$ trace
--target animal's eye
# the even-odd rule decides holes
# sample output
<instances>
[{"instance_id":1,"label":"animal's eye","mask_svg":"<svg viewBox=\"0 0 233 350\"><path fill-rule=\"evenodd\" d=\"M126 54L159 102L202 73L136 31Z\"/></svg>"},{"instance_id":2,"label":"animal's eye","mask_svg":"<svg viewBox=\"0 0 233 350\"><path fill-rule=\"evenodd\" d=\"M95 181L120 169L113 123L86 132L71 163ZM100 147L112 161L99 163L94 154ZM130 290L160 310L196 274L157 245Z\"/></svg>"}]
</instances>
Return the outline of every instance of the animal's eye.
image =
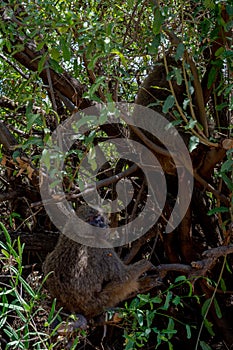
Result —
<instances>
[{"instance_id":1,"label":"animal's eye","mask_svg":"<svg viewBox=\"0 0 233 350\"><path fill-rule=\"evenodd\" d=\"M101 215L98 215L94 217L93 220L90 221L90 223L91 225L103 228L107 226L104 219Z\"/></svg>"}]
</instances>

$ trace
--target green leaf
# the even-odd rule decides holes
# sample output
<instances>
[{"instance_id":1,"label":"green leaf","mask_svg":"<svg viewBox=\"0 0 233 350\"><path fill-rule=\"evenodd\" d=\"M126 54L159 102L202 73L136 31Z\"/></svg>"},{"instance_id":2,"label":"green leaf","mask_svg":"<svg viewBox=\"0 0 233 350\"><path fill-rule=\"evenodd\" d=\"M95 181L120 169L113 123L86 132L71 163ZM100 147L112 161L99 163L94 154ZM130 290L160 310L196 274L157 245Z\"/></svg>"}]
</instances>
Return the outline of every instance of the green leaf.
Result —
<instances>
[{"instance_id":1,"label":"green leaf","mask_svg":"<svg viewBox=\"0 0 233 350\"><path fill-rule=\"evenodd\" d=\"M232 16L233 14L233 5L228 4L227 6L226 4L226 10L229 16Z\"/></svg>"},{"instance_id":2,"label":"green leaf","mask_svg":"<svg viewBox=\"0 0 233 350\"><path fill-rule=\"evenodd\" d=\"M35 122L36 126L37 125L41 126L42 124L42 122L41 115L39 114L28 113L26 116L27 120L27 131L31 131L30 130Z\"/></svg>"},{"instance_id":3,"label":"green leaf","mask_svg":"<svg viewBox=\"0 0 233 350\"><path fill-rule=\"evenodd\" d=\"M61 46L63 57L64 60L66 61L70 61L72 55L70 49L70 44L66 42L66 39L62 37L60 40Z\"/></svg>"},{"instance_id":4,"label":"green leaf","mask_svg":"<svg viewBox=\"0 0 233 350\"><path fill-rule=\"evenodd\" d=\"M138 296L141 302L143 302L142 305L146 304L146 303L150 302L151 298L150 300L150 294L149 293L147 294L139 294Z\"/></svg>"},{"instance_id":5,"label":"green leaf","mask_svg":"<svg viewBox=\"0 0 233 350\"><path fill-rule=\"evenodd\" d=\"M96 156L95 148L93 147L91 148L90 149L87 156L88 158L88 162L91 166L92 170L95 171L97 169Z\"/></svg>"},{"instance_id":6,"label":"green leaf","mask_svg":"<svg viewBox=\"0 0 233 350\"><path fill-rule=\"evenodd\" d=\"M15 287L11 288L13 289L6 289L8 290L4 289L4 290L0 292L0 296L2 297L2 302L3 300L5 305L6 304L8 304L7 300L6 295L11 294L13 293L11 292L14 292ZM4 300L3 299L4 297L6 299ZM2 252L3 254L3 251Z\"/></svg>"},{"instance_id":7,"label":"green leaf","mask_svg":"<svg viewBox=\"0 0 233 350\"><path fill-rule=\"evenodd\" d=\"M80 343L80 339L78 335L73 341L72 339L72 345L70 349L70 350L74 350L77 349L77 345Z\"/></svg>"},{"instance_id":8,"label":"green leaf","mask_svg":"<svg viewBox=\"0 0 233 350\"><path fill-rule=\"evenodd\" d=\"M233 169L233 159L229 159L227 160L222 164L221 168L221 172L225 172L232 171Z\"/></svg>"},{"instance_id":9,"label":"green leaf","mask_svg":"<svg viewBox=\"0 0 233 350\"><path fill-rule=\"evenodd\" d=\"M224 173L222 174L221 175L222 179L223 179L227 186L230 190L231 191L233 191L233 183L231 179L229 179L229 177Z\"/></svg>"},{"instance_id":10,"label":"green leaf","mask_svg":"<svg viewBox=\"0 0 233 350\"><path fill-rule=\"evenodd\" d=\"M215 334L213 330L213 324L205 318L204 320L204 324L207 330L211 336L214 336Z\"/></svg>"},{"instance_id":11,"label":"green leaf","mask_svg":"<svg viewBox=\"0 0 233 350\"><path fill-rule=\"evenodd\" d=\"M78 184L80 191L80 192L84 191L86 185L84 181L79 177L78 180Z\"/></svg>"},{"instance_id":12,"label":"green leaf","mask_svg":"<svg viewBox=\"0 0 233 350\"><path fill-rule=\"evenodd\" d=\"M168 331L174 331L174 328L175 324L173 319L171 318L169 318L169 320L167 328Z\"/></svg>"},{"instance_id":13,"label":"green leaf","mask_svg":"<svg viewBox=\"0 0 233 350\"><path fill-rule=\"evenodd\" d=\"M18 310L23 312L25 309L21 306L13 304L9 304L7 305L4 303L0 303L0 307L4 307L3 306L7 308L8 309L16 311Z\"/></svg>"},{"instance_id":14,"label":"green leaf","mask_svg":"<svg viewBox=\"0 0 233 350\"><path fill-rule=\"evenodd\" d=\"M214 298L214 302L215 310L216 314L219 319L222 318L222 313L219 305L216 299L217 298Z\"/></svg>"},{"instance_id":15,"label":"green leaf","mask_svg":"<svg viewBox=\"0 0 233 350\"><path fill-rule=\"evenodd\" d=\"M22 257L22 256L24 248L24 244L22 245L21 246L20 237L18 237L17 242L18 253L20 261L21 263Z\"/></svg>"},{"instance_id":16,"label":"green leaf","mask_svg":"<svg viewBox=\"0 0 233 350\"><path fill-rule=\"evenodd\" d=\"M156 311L146 310L146 317L147 327L151 327L153 321L156 314Z\"/></svg>"},{"instance_id":17,"label":"green leaf","mask_svg":"<svg viewBox=\"0 0 233 350\"><path fill-rule=\"evenodd\" d=\"M126 339L126 345L124 349L125 350L131 350L135 349L135 340L128 336L129 335L124 335L124 336Z\"/></svg>"},{"instance_id":18,"label":"green leaf","mask_svg":"<svg viewBox=\"0 0 233 350\"><path fill-rule=\"evenodd\" d=\"M19 276L19 280L22 284L25 290L30 296L34 298L36 294L31 287L24 279L22 276Z\"/></svg>"},{"instance_id":19,"label":"green leaf","mask_svg":"<svg viewBox=\"0 0 233 350\"><path fill-rule=\"evenodd\" d=\"M155 36L152 41L148 48L148 53L152 55L156 55L158 53L158 49L160 45L161 39L161 35L159 34Z\"/></svg>"},{"instance_id":20,"label":"green leaf","mask_svg":"<svg viewBox=\"0 0 233 350\"><path fill-rule=\"evenodd\" d=\"M3 327L5 324L7 320L7 316L5 316L1 315L0 322L0 329L3 329Z\"/></svg>"},{"instance_id":21,"label":"green leaf","mask_svg":"<svg viewBox=\"0 0 233 350\"><path fill-rule=\"evenodd\" d=\"M223 278L221 278L220 282L220 286L222 290L222 291L226 292L227 288L225 282Z\"/></svg>"},{"instance_id":22,"label":"green leaf","mask_svg":"<svg viewBox=\"0 0 233 350\"><path fill-rule=\"evenodd\" d=\"M13 156L12 156L15 162L17 162L17 158L20 157L21 153L20 150L17 150L13 152Z\"/></svg>"},{"instance_id":23,"label":"green leaf","mask_svg":"<svg viewBox=\"0 0 233 350\"><path fill-rule=\"evenodd\" d=\"M160 304L162 302L162 298L158 296L154 297L149 300L154 304Z\"/></svg>"},{"instance_id":24,"label":"green leaf","mask_svg":"<svg viewBox=\"0 0 233 350\"><path fill-rule=\"evenodd\" d=\"M51 58L50 57L49 64L53 70L57 72L58 73L63 73L63 68L61 67L57 61Z\"/></svg>"},{"instance_id":25,"label":"green leaf","mask_svg":"<svg viewBox=\"0 0 233 350\"><path fill-rule=\"evenodd\" d=\"M44 164L46 166L47 170L50 170L51 166L51 155L49 151L47 150L49 149L44 149L42 153L41 162L41 164Z\"/></svg>"},{"instance_id":26,"label":"green leaf","mask_svg":"<svg viewBox=\"0 0 233 350\"><path fill-rule=\"evenodd\" d=\"M56 48L52 48L50 52L50 55L52 58L53 59L56 61L59 61L60 57L60 53L58 49Z\"/></svg>"},{"instance_id":27,"label":"green leaf","mask_svg":"<svg viewBox=\"0 0 233 350\"><path fill-rule=\"evenodd\" d=\"M48 53L46 51L42 56L38 64L38 71L40 74L45 67L45 63L48 57Z\"/></svg>"},{"instance_id":28,"label":"green leaf","mask_svg":"<svg viewBox=\"0 0 233 350\"><path fill-rule=\"evenodd\" d=\"M190 119L188 123L185 127L185 130L193 129L197 123L197 120L191 119ZM197 136L195 140L198 139Z\"/></svg>"},{"instance_id":29,"label":"green leaf","mask_svg":"<svg viewBox=\"0 0 233 350\"><path fill-rule=\"evenodd\" d=\"M154 35L158 35L160 33L161 27L164 21L164 19L158 6L155 10L154 14L153 29L153 33Z\"/></svg>"},{"instance_id":30,"label":"green leaf","mask_svg":"<svg viewBox=\"0 0 233 350\"><path fill-rule=\"evenodd\" d=\"M189 151L192 152L195 148L196 150L196 148L199 143L199 139L198 137L193 135L193 136L190 137L189 144Z\"/></svg>"},{"instance_id":31,"label":"green leaf","mask_svg":"<svg viewBox=\"0 0 233 350\"><path fill-rule=\"evenodd\" d=\"M231 264L230 266L227 260L226 261L226 268L229 273L232 274L232 269Z\"/></svg>"},{"instance_id":32,"label":"green leaf","mask_svg":"<svg viewBox=\"0 0 233 350\"><path fill-rule=\"evenodd\" d=\"M211 216L212 215L216 213L224 213L229 211L229 208L225 207L217 207L215 208L214 208L208 211L207 215Z\"/></svg>"},{"instance_id":33,"label":"green leaf","mask_svg":"<svg viewBox=\"0 0 233 350\"><path fill-rule=\"evenodd\" d=\"M216 105L216 111L220 111L227 107L228 107L228 102L224 102L224 103Z\"/></svg>"},{"instance_id":34,"label":"green leaf","mask_svg":"<svg viewBox=\"0 0 233 350\"><path fill-rule=\"evenodd\" d=\"M98 77L95 82L91 87L89 90L89 94L90 98L94 98L93 97L95 93L99 88L102 85L104 85L105 79L105 78L103 75L102 77Z\"/></svg>"},{"instance_id":35,"label":"green leaf","mask_svg":"<svg viewBox=\"0 0 233 350\"><path fill-rule=\"evenodd\" d=\"M44 47L46 43L43 41L42 41L38 43L37 48L36 46L37 51L39 51Z\"/></svg>"},{"instance_id":36,"label":"green leaf","mask_svg":"<svg viewBox=\"0 0 233 350\"><path fill-rule=\"evenodd\" d=\"M114 49L110 52L114 54L115 54L120 58L123 65L124 66L126 67L127 65L127 61L124 56L119 50L115 49Z\"/></svg>"},{"instance_id":37,"label":"green leaf","mask_svg":"<svg viewBox=\"0 0 233 350\"><path fill-rule=\"evenodd\" d=\"M209 308L211 301L211 299L207 299L204 303L201 310L201 313L203 317L205 316Z\"/></svg>"},{"instance_id":38,"label":"green leaf","mask_svg":"<svg viewBox=\"0 0 233 350\"><path fill-rule=\"evenodd\" d=\"M164 310L168 310L169 306L170 306L170 302L172 298L172 293L173 292L169 291L167 293L165 302L163 308Z\"/></svg>"},{"instance_id":39,"label":"green leaf","mask_svg":"<svg viewBox=\"0 0 233 350\"><path fill-rule=\"evenodd\" d=\"M217 73L217 71L215 67L212 67L209 73L208 77L208 81L207 85L208 89L210 88L215 81Z\"/></svg>"},{"instance_id":40,"label":"green leaf","mask_svg":"<svg viewBox=\"0 0 233 350\"><path fill-rule=\"evenodd\" d=\"M131 8L132 9L135 4L135 1L133 0L127 0L127 3L130 9Z\"/></svg>"},{"instance_id":41,"label":"green leaf","mask_svg":"<svg viewBox=\"0 0 233 350\"><path fill-rule=\"evenodd\" d=\"M187 280L187 277L183 275L179 276L175 278L175 283L181 282L182 280L182 282Z\"/></svg>"},{"instance_id":42,"label":"green leaf","mask_svg":"<svg viewBox=\"0 0 233 350\"><path fill-rule=\"evenodd\" d=\"M215 7L215 1L213 0L204 0L204 6L208 9L214 9Z\"/></svg>"},{"instance_id":43,"label":"green leaf","mask_svg":"<svg viewBox=\"0 0 233 350\"><path fill-rule=\"evenodd\" d=\"M174 67L173 70L175 74L175 77L177 85L181 85L183 80L182 73L181 69L179 68Z\"/></svg>"},{"instance_id":44,"label":"green leaf","mask_svg":"<svg viewBox=\"0 0 233 350\"><path fill-rule=\"evenodd\" d=\"M39 137L31 137L23 144L22 149L26 149L30 146L32 145L36 145L40 147L43 147L44 145L43 140Z\"/></svg>"},{"instance_id":45,"label":"green leaf","mask_svg":"<svg viewBox=\"0 0 233 350\"><path fill-rule=\"evenodd\" d=\"M167 124L167 127L166 125L165 130L168 130L174 126L178 126L182 124L184 122L181 120L175 120Z\"/></svg>"},{"instance_id":46,"label":"green leaf","mask_svg":"<svg viewBox=\"0 0 233 350\"><path fill-rule=\"evenodd\" d=\"M200 341L200 345L202 350L212 350L212 349L206 342L202 341Z\"/></svg>"},{"instance_id":47,"label":"green leaf","mask_svg":"<svg viewBox=\"0 0 233 350\"><path fill-rule=\"evenodd\" d=\"M6 240L6 241L8 244L8 245L12 246L12 243L11 238L6 228L2 222L0 222L0 228L3 232L5 236Z\"/></svg>"},{"instance_id":48,"label":"green leaf","mask_svg":"<svg viewBox=\"0 0 233 350\"><path fill-rule=\"evenodd\" d=\"M174 106L175 100L174 96L173 95L169 95L165 101L163 107L162 111L166 114L169 110L170 109Z\"/></svg>"},{"instance_id":49,"label":"green leaf","mask_svg":"<svg viewBox=\"0 0 233 350\"><path fill-rule=\"evenodd\" d=\"M181 304L181 299L178 295L176 296L175 297L172 302L173 304L177 306L177 305Z\"/></svg>"},{"instance_id":50,"label":"green leaf","mask_svg":"<svg viewBox=\"0 0 233 350\"><path fill-rule=\"evenodd\" d=\"M73 127L76 132L79 131L82 125L87 125L85 124L91 123L93 125L97 125L98 120L97 117L98 116L92 115L82 115L81 117Z\"/></svg>"},{"instance_id":51,"label":"green leaf","mask_svg":"<svg viewBox=\"0 0 233 350\"><path fill-rule=\"evenodd\" d=\"M224 47L220 47L215 53L215 55L216 57L221 56L224 51L225 51Z\"/></svg>"},{"instance_id":52,"label":"green leaf","mask_svg":"<svg viewBox=\"0 0 233 350\"><path fill-rule=\"evenodd\" d=\"M182 58L185 50L185 47L183 43L179 43L176 50L175 59L177 61Z\"/></svg>"},{"instance_id":53,"label":"green leaf","mask_svg":"<svg viewBox=\"0 0 233 350\"><path fill-rule=\"evenodd\" d=\"M100 53L96 54L92 57L90 63L89 61L88 68L89 70L93 70L95 67L96 63L100 58L104 57L104 54L98 54Z\"/></svg>"},{"instance_id":54,"label":"green leaf","mask_svg":"<svg viewBox=\"0 0 233 350\"><path fill-rule=\"evenodd\" d=\"M144 322L143 311L139 309L136 311L136 313L138 322L140 327L142 327Z\"/></svg>"},{"instance_id":55,"label":"green leaf","mask_svg":"<svg viewBox=\"0 0 233 350\"><path fill-rule=\"evenodd\" d=\"M184 326L186 327L187 339L191 339L191 327L187 324Z\"/></svg>"},{"instance_id":56,"label":"green leaf","mask_svg":"<svg viewBox=\"0 0 233 350\"><path fill-rule=\"evenodd\" d=\"M56 305L56 299L54 299L49 313L48 318L48 323L50 324L54 321L54 317Z\"/></svg>"},{"instance_id":57,"label":"green leaf","mask_svg":"<svg viewBox=\"0 0 233 350\"><path fill-rule=\"evenodd\" d=\"M58 180L56 180L50 183L49 187L52 189L56 187L58 185L60 185L61 181L59 178Z\"/></svg>"}]
</instances>

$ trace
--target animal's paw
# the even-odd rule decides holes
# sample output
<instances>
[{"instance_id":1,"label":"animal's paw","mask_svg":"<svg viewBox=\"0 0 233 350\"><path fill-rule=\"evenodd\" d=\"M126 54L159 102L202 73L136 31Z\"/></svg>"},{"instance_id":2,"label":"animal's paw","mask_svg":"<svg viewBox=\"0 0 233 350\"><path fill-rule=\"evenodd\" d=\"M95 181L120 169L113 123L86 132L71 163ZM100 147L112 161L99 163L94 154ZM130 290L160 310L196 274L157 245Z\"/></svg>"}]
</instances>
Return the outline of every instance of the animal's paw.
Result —
<instances>
[{"instance_id":1,"label":"animal's paw","mask_svg":"<svg viewBox=\"0 0 233 350\"><path fill-rule=\"evenodd\" d=\"M155 276L151 275L152 276L147 276L143 277L138 280L139 286L139 293L143 293L146 292L151 289L157 287L161 287L163 284L162 280L156 275Z\"/></svg>"}]
</instances>

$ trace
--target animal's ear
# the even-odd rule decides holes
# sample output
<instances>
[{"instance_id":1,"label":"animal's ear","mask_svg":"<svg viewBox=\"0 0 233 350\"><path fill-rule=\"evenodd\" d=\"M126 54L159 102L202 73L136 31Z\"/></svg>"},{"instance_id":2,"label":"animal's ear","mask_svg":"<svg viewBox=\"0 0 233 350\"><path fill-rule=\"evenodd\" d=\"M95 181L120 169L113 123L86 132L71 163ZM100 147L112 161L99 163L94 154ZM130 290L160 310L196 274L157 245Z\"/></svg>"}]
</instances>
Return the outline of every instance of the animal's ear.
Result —
<instances>
[{"instance_id":1,"label":"animal's ear","mask_svg":"<svg viewBox=\"0 0 233 350\"><path fill-rule=\"evenodd\" d=\"M89 221L94 220L92 219L100 213L95 209L87 205L81 205L76 209L76 213L78 217L86 222L91 222Z\"/></svg>"}]
</instances>

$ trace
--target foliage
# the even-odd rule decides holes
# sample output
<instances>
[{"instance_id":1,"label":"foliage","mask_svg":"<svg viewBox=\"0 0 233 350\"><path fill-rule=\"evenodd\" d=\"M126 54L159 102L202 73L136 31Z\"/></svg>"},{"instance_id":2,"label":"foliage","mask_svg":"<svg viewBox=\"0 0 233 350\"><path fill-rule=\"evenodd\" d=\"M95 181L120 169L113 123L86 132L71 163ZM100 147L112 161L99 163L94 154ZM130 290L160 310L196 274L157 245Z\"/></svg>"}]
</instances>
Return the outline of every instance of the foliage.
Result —
<instances>
[{"instance_id":1,"label":"foliage","mask_svg":"<svg viewBox=\"0 0 233 350\"><path fill-rule=\"evenodd\" d=\"M144 346L149 343L151 338L156 350L159 346L167 342L169 350L173 348L173 338L176 333L177 335L176 323L180 323L186 330L186 340L190 339L192 335L191 329L197 327L185 323L181 320L174 318L171 313L172 308L176 308L178 310L183 307L183 300L187 300L193 298L192 291L192 284L187 280L185 276L181 276L174 281L174 283L166 291L154 297L150 296L150 294L144 295L139 294L129 305L126 302L125 309L121 311L123 319L125 343L125 350L142 348ZM180 296L172 291L183 285L187 285L189 291L188 295Z\"/></svg>"},{"instance_id":2,"label":"foliage","mask_svg":"<svg viewBox=\"0 0 233 350\"><path fill-rule=\"evenodd\" d=\"M56 299L52 304L51 309L44 309L43 303L46 297L43 290L44 281L38 281L37 286L31 286L23 276L24 269L22 262L23 247L18 238L17 242L12 242L9 234L3 224L0 222L1 232L5 237L5 244L0 240L1 251L0 255L1 259L1 273L5 278L5 283L0 285L0 331L1 337L6 337L10 340L5 345L5 349L53 349L59 345L59 340L54 337L58 329L61 325L61 318L59 314L56 310ZM75 341L77 342L79 338L78 336Z\"/></svg>"}]
</instances>

